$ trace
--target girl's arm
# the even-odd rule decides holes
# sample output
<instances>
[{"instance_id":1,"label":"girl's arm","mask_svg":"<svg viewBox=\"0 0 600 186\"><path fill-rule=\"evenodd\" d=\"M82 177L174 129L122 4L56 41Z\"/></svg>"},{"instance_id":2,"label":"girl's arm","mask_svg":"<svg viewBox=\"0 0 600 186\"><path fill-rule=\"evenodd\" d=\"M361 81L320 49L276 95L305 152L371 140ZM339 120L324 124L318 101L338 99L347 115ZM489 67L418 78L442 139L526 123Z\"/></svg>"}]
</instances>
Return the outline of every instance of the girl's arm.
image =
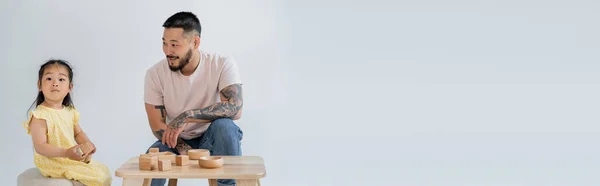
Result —
<instances>
[{"instance_id":1,"label":"girl's arm","mask_svg":"<svg viewBox=\"0 0 600 186\"><path fill-rule=\"evenodd\" d=\"M90 142L92 145L93 149L90 153L90 154L94 154L96 152L96 148L94 144L90 141L88 137L85 133L81 128L79 124L76 124L74 128L74 137L77 143L77 144L81 145L87 142Z\"/></svg>"},{"instance_id":2,"label":"girl's arm","mask_svg":"<svg viewBox=\"0 0 600 186\"><path fill-rule=\"evenodd\" d=\"M77 143L79 144L83 144L90 141L86 134L83 131L79 125L76 125L74 128L74 137Z\"/></svg>"},{"instance_id":3,"label":"girl's arm","mask_svg":"<svg viewBox=\"0 0 600 186\"><path fill-rule=\"evenodd\" d=\"M76 149L78 145L68 149L55 146L47 143L47 125L45 120L39 119L33 116L29 125L31 133L33 143L35 151L39 154L48 157L67 157L71 159L78 160L83 157L77 155Z\"/></svg>"}]
</instances>

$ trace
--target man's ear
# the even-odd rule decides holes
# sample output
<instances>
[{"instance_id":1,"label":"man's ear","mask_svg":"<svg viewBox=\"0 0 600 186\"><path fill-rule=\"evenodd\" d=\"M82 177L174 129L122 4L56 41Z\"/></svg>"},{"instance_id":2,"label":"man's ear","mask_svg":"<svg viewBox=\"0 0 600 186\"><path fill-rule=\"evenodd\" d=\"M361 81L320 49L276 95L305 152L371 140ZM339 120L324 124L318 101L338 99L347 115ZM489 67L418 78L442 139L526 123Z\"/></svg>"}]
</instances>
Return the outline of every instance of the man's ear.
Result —
<instances>
[{"instance_id":1,"label":"man's ear","mask_svg":"<svg viewBox=\"0 0 600 186\"><path fill-rule=\"evenodd\" d=\"M200 37L198 36L194 36L193 41L194 39L193 43L194 41L194 49L198 49L200 44Z\"/></svg>"}]
</instances>

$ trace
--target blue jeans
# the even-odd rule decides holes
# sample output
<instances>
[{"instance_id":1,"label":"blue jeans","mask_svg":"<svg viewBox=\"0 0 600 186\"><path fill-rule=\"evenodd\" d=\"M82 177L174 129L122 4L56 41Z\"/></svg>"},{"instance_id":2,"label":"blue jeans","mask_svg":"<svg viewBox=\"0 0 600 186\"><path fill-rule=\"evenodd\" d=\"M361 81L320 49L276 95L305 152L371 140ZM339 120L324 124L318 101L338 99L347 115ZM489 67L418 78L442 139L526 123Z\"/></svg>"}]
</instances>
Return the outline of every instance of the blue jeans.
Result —
<instances>
[{"instance_id":1,"label":"blue jeans","mask_svg":"<svg viewBox=\"0 0 600 186\"><path fill-rule=\"evenodd\" d=\"M195 149L208 149L211 155L222 155L241 156L241 141L243 136L243 132L231 119L225 118L213 120L203 135L197 138L183 141ZM160 152L169 151L179 155L176 149L170 148L165 144L165 145L158 139L150 148L159 148ZM217 181L219 186L237 185L234 179L219 179ZM151 183L152 186L164 186L166 182L166 179L158 179L154 178ZM149 147L146 152L147 153L149 152Z\"/></svg>"}]
</instances>

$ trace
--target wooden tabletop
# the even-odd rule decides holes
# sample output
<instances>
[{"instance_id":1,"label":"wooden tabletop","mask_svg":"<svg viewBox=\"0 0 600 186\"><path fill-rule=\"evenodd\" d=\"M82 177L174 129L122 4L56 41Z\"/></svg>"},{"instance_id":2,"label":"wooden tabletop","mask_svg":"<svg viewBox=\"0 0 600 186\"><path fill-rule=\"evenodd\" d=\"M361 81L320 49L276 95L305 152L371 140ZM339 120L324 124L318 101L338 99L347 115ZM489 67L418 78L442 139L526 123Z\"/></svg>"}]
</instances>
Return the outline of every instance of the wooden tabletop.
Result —
<instances>
[{"instance_id":1,"label":"wooden tabletop","mask_svg":"<svg viewBox=\"0 0 600 186\"><path fill-rule=\"evenodd\" d=\"M198 160L189 160L189 164L186 166L176 166L173 162L171 170L167 171L151 170L153 171L143 170L139 170L138 157L134 157L125 162L121 167L116 170L115 175L122 178L195 178L218 179L259 179L266 176L266 172L263 159L261 157L253 156L222 156L224 159L224 164L221 168L209 169L199 167Z\"/></svg>"}]
</instances>

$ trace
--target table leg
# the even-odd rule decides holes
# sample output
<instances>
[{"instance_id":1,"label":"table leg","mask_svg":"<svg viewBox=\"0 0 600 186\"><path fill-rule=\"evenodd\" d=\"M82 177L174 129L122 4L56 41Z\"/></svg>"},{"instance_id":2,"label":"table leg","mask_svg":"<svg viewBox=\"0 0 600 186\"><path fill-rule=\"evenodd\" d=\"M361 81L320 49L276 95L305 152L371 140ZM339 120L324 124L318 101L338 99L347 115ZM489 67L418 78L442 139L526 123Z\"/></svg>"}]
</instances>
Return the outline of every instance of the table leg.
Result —
<instances>
[{"instance_id":1,"label":"table leg","mask_svg":"<svg viewBox=\"0 0 600 186\"><path fill-rule=\"evenodd\" d=\"M168 186L177 186L178 179L174 178L170 178L168 184Z\"/></svg>"},{"instance_id":2,"label":"table leg","mask_svg":"<svg viewBox=\"0 0 600 186\"><path fill-rule=\"evenodd\" d=\"M143 184L143 186L150 186L151 184L151 180L153 179L149 178L145 178Z\"/></svg>"},{"instance_id":3,"label":"table leg","mask_svg":"<svg viewBox=\"0 0 600 186\"><path fill-rule=\"evenodd\" d=\"M218 186L217 180L215 179L211 179L207 180L209 181L209 186Z\"/></svg>"},{"instance_id":4,"label":"table leg","mask_svg":"<svg viewBox=\"0 0 600 186\"><path fill-rule=\"evenodd\" d=\"M239 186L255 186L259 185L259 183L258 179L237 179L236 181L236 185Z\"/></svg>"}]
</instances>

